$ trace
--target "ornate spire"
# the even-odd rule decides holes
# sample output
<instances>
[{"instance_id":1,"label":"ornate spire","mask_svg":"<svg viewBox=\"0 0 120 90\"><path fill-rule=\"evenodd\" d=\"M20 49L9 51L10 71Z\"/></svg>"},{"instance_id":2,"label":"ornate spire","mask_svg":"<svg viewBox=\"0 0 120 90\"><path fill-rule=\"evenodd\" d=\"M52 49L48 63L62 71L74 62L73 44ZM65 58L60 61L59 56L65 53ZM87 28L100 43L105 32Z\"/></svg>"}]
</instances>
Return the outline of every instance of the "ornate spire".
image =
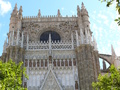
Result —
<instances>
[{"instance_id":1,"label":"ornate spire","mask_svg":"<svg viewBox=\"0 0 120 90\"><path fill-rule=\"evenodd\" d=\"M22 15L23 9L22 11L22 6L20 6L19 13L19 19L22 19Z\"/></svg>"},{"instance_id":2,"label":"ornate spire","mask_svg":"<svg viewBox=\"0 0 120 90\"><path fill-rule=\"evenodd\" d=\"M79 5L77 5L77 11L80 11Z\"/></svg>"},{"instance_id":3,"label":"ornate spire","mask_svg":"<svg viewBox=\"0 0 120 90\"><path fill-rule=\"evenodd\" d=\"M38 17L42 16L41 15L40 8L38 12Z\"/></svg>"},{"instance_id":4,"label":"ornate spire","mask_svg":"<svg viewBox=\"0 0 120 90\"><path fill-rule=\"evenodd\" d=\"M17 3L16 3L12 13L12 15L17 15L18 12L17 7Z\"/></svg>"},{"instance_id":5,"label":"ornate spire","mask_svg":"<svg viewBox=\"0 0 120 90\"><path fill-rule=\"evenodd\" d=\"M23 9L22 11L22 6L20 6L19 13L19 15L22 15Z\"/></svg>"},{"instance_id":6,"label":"ornate spire","mask_svg":"<svg viewBox=\"0 0 120 90\"><path fill-rule=\"evenodd\" d=\"M115 51L113 47L113 45L111 45L112 56L116 57L116 55Z\"/></svg>"},{"instance_id":7,"label":"ornate spire","mask_svg":"<svg viewBox=\"0 0 120 90\"><path fill-rule=\"evenodd\" d=\"M57 16L60 17L61 15L59 8L58 11Z\"/></svg>"},{"instance_id":8,"label":"ornate spire","mask_svg":"<svg viewBox=\"0 0 120 90\"><path fill-rule=\"evenodd\" d=\"M15 10L17 11L17 4L16 2L14 9Z\"/></svg>"},{"instance_id":9,"label":"ornate spire","mask_svg":"<svg viewBox=\"0 0 120 90\"><path fill-rule=\"evenodd\" d=\"M77 14L79 18L80 16L80 14L81 12L78 4L77 9Z\"/></svg>"},{"instance_id":10,"label":"ornate spire","mask_svg":"<svg viewBox=\"0 0 120 90\"><path fill-rule=\"evenodd\" d=\"M84 3L82 1L81 9L85 9Z\"/></svg>"},{"instance_id":11,"label":"ornate spire","mask_svg":"<svg viewBox=\"0 0 120 90\"><path fill-rule=\"evenodd\" d=\"M84 14L88 14L88 12L85 7L83 1L81 7L81 12Z\"/></svg>"}]
</instances>

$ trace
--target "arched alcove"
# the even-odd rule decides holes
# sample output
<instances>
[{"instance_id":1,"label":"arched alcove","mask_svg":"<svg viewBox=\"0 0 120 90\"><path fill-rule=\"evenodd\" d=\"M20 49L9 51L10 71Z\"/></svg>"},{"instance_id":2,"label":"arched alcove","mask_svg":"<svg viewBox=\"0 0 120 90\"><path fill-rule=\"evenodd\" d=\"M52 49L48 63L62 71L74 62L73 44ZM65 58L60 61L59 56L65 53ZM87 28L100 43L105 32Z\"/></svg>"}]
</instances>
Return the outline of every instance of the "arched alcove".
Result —
<instances>
[{"instance_id":1,"label":"arched alcove","mask_svg":"<svg viewBox=\"0 0 120 90\"><path fill-rule=\"evenodd\" d=\"M51 39L53 42L58 41L62 40L61 39L60 35L56 32L54 31L46 31L42 33L40 37L40 41L44 41L43 42L45 41L46 43L49 39L49 34L51 34Z\"/></svg>"}]
</instances>

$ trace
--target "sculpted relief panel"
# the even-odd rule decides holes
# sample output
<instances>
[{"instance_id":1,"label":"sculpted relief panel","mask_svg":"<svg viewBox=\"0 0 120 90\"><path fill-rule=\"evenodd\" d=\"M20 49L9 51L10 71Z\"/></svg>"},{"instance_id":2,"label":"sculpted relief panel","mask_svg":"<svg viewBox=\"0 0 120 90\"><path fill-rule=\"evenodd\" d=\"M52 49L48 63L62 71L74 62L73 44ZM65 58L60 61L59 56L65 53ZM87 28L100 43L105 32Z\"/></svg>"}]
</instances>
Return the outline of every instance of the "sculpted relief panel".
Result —
<instances>
[{"instance_id":1,"label":"sculpted relief panel","mask_svg":"<svg viewBox=\"0 0 120 90\"><path fill-rule=\"evenodd\" d=\"M30 41L39 41L40 40L40 36L43 32L48 31L50 30L55 31L60 35L62 40L69 40L71 39L67 37L72 37L70 36L71 34L72 29L73 30L77 30L78 28L78 26L77 21L65 21L63 22L49 22L51 23L47 22L41 22L43 23L34 22L23 22L22 28L24 31L29 33L29 37Z\"/></svg>"},{"instance_id":2,"label":"sculpted relief panel","mask_svg":"<svg viewBox=\"0 0 120 90\"><path fill-rule=\"evenodd\" d=\"M50 71L47 78L45 83L42 89L43 90L61 90L54 76L51 71Z\"/></svg>"}]
</instances>

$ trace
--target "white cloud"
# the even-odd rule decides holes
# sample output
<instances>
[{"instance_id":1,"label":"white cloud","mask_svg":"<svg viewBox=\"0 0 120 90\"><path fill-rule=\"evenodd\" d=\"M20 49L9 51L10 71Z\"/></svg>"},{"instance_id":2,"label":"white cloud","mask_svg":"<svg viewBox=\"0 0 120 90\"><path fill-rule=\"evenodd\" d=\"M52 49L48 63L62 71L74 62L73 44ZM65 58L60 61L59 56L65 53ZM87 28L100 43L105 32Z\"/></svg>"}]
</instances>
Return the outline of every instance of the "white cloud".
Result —
<instances>
[{"instance_id":1,"label":"white cloud","mask_svg":"<svg viewBox=\"0 0 120 90\"><path fill-rule=\"evenodd\" d=\"M12 9L11 4L9 1L6 1L0 0L0 14L3 15L5 14Z\"/></svg>"}]
</instances>

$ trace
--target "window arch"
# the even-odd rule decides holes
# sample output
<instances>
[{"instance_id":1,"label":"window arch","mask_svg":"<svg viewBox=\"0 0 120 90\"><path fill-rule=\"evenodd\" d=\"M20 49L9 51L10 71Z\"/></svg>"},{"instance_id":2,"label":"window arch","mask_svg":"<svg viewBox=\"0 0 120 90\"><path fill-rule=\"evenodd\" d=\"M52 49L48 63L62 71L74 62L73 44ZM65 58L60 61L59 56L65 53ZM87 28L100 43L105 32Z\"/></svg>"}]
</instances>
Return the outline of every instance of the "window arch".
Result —
<instances>
[{"instance_id":1,"label":"window arch","mask_svg":"<svg viewBox=\"0 0 120 90\"><path fill-rule=\"evenodd\" d=\"M45 42L43 41L47 42L49 39L49 34L51 34L51 39L53 42L58 41L62 40L61 39L60 35L56 32L54 31L45 31L47 32L43 32L40 37L40 41L41 41Z\"/></svg>"}]
</instances>

